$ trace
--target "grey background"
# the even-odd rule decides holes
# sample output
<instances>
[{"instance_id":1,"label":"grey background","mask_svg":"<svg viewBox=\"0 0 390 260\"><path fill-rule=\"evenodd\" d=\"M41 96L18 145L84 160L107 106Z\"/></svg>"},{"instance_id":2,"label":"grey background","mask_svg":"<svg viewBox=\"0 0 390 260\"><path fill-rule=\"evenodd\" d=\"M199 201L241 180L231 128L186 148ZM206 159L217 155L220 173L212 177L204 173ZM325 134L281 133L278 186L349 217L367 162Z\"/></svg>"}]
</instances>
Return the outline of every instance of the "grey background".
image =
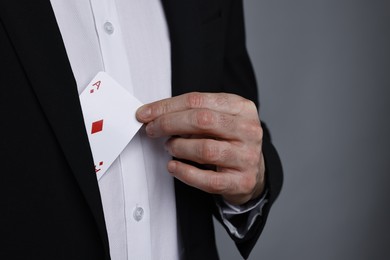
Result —
<instances>
[{"instance_id":1,"label":"grey background","mask_svg":"<svg viewBox=\"0 0 390 260\"><path fill-rule=\"evenodd\" d=\"M267 123L283 162L285 181L281 195L272 210L266 227L250 258L268 260L331 260L390 259L390 197L387 191L390 183L389 142L390 128L388 112L390 108L390 1L378 0L245 0L246 20L248 47L255 69L260 89L262 119ZM238 252L223 230L217 226L218 243L221 259L240 259Z\"/></svg>"}]
</instances>

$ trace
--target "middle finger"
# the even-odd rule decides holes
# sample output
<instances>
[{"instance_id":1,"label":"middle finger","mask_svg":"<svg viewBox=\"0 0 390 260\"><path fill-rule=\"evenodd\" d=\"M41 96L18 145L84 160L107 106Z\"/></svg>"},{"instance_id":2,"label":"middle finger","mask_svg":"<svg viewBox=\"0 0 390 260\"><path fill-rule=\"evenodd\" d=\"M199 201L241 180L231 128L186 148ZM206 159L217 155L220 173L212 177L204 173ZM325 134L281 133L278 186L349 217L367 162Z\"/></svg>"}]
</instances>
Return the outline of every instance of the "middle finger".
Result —
<instances>
[{"instance_id":1,"label":"middle finger","mask_svg":"<svg viewBox=\"0 0 390 260\"><path fill-rule=\"evenodd\" d=\"M239 148L230 143L230 142L205 138L194 139L180 138L170 138L166 144L166 148L171 155L176 158L188 160L207 165L215 165L221 167L228 168L236 170L243 170Z\"/></svg>"},{"instance_id":2,"label":"middle finger","mask_svg":"<svg viewBox=\"0 0 390 260\"><path fill-rule=\"evenodd\" d=\"M238 138L236 131L237 117L236 116L207 109L193 109L184 111L166 114L159 117L153 121L147 124L146 129L147 134L151 137L156 137L191 134L192 135L206 135L222 139L237 140Z\"/></svg>"}]
</instances>

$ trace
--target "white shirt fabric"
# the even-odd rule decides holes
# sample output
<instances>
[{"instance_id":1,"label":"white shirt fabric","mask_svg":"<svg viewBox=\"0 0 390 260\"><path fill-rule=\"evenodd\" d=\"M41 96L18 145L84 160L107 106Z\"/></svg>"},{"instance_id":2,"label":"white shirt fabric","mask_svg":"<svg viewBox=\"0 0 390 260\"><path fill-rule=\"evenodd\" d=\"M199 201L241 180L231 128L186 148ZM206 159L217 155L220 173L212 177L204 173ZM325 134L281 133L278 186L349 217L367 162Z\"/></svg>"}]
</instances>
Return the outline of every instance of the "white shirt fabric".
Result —
<instances>
[{"instance_id":1,"label":"white shirt fabric","mask_svg":"<svg viewBox=\"0 0 390 260\"><path fill-rule=\"evenodd\" d=\"M80 94L98 71L105 71L144 104L171 96L171 78L170 45L167 26L160 0L51 0L51 2L78 88ZM164 139L150 139L145 134L144 129L141 129L99 181L99 185L109 240L111 258L115 260L134 259L180 259L179 253L181 249L177 227L175 198L173 180L165 168L170 157L164 150ZM220 211L224 222L229 228L231 233L240 238L246 233L257 217L261 215L261 209L266 200L262 199L244 208L236 207L219 201ZM228 221L235 215L249 212L248 221L238 229Z\"/></svg>"}]
</instances>

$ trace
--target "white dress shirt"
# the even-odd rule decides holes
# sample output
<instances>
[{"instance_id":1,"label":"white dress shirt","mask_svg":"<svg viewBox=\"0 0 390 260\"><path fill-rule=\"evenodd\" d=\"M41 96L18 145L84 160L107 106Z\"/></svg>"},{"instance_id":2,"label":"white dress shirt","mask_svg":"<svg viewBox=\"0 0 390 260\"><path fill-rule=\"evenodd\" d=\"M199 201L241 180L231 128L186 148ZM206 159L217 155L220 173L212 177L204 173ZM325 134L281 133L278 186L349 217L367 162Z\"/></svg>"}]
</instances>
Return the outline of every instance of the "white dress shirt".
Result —
<instances>
[{"instance_id":1,"label":"white dress shirt","mask_svg":"<svg viewBox=\"0 0 390 260\"><path fill-rule=\"evenodd\" d=\"M105 71L142 102L147 103L171 96L171 86L170 47L166 23L161 4L158 0L129 1L123 0L51 0L52 4L70 62L80 93L99 71ZM179 259L176 211L173 180L165 167L170 157L164 150L163 140L154 140L147 138L141 130L133 139L100 180L99 184L109 239L112 260L133 259Z\"/></svg>"},{"instance_id":2,"label":"white dress shirt","mask_svg":"<svg viewBox=\"0 0 390 260\"><path fill-rule=\"evenodd\" d=\"M80 94L98 71L105 71L144 104L171 96L171 78L170 45L167 26L160 0L51 0L51 2ZM173 180L165 168L170 157L164 150L164 139L149 139L142 128L135 136L100 180L99 184L109 240L111 258L115 260L130 259L168 259L172 260L179 259L181 251L176 219L176 210ZM221 213L232 234L241 238L261 213L261 207L267 200L262 200L244 209L224 204ZM232 216L250 211L250 220L238 230L228 221Z\"/></svg>"}]
</instances>

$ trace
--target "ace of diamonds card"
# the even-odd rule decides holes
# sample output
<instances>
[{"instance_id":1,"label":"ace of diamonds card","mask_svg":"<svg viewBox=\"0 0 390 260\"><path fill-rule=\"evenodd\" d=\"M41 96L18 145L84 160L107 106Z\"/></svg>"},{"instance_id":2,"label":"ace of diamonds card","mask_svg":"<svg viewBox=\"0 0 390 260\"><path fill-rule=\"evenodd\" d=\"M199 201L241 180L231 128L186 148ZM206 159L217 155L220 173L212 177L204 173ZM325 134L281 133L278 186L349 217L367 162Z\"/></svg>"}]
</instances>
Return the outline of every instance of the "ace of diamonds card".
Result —
<instances>
[{"instance_id":1,"label":"ace of diamonds card","mask_svg":"<svg viewBox=\"0 0 390 260\"><path fill-rule=\"evenodd\" d=\"M105 72L99 72L80 95L80 100L82 108L84 120L93 156L97 178L100 179L110 166L123 150L140 128L143 125L137 121L135 116L136 110L143 104L139 101Z\"/></svg>"}]
</instances>

